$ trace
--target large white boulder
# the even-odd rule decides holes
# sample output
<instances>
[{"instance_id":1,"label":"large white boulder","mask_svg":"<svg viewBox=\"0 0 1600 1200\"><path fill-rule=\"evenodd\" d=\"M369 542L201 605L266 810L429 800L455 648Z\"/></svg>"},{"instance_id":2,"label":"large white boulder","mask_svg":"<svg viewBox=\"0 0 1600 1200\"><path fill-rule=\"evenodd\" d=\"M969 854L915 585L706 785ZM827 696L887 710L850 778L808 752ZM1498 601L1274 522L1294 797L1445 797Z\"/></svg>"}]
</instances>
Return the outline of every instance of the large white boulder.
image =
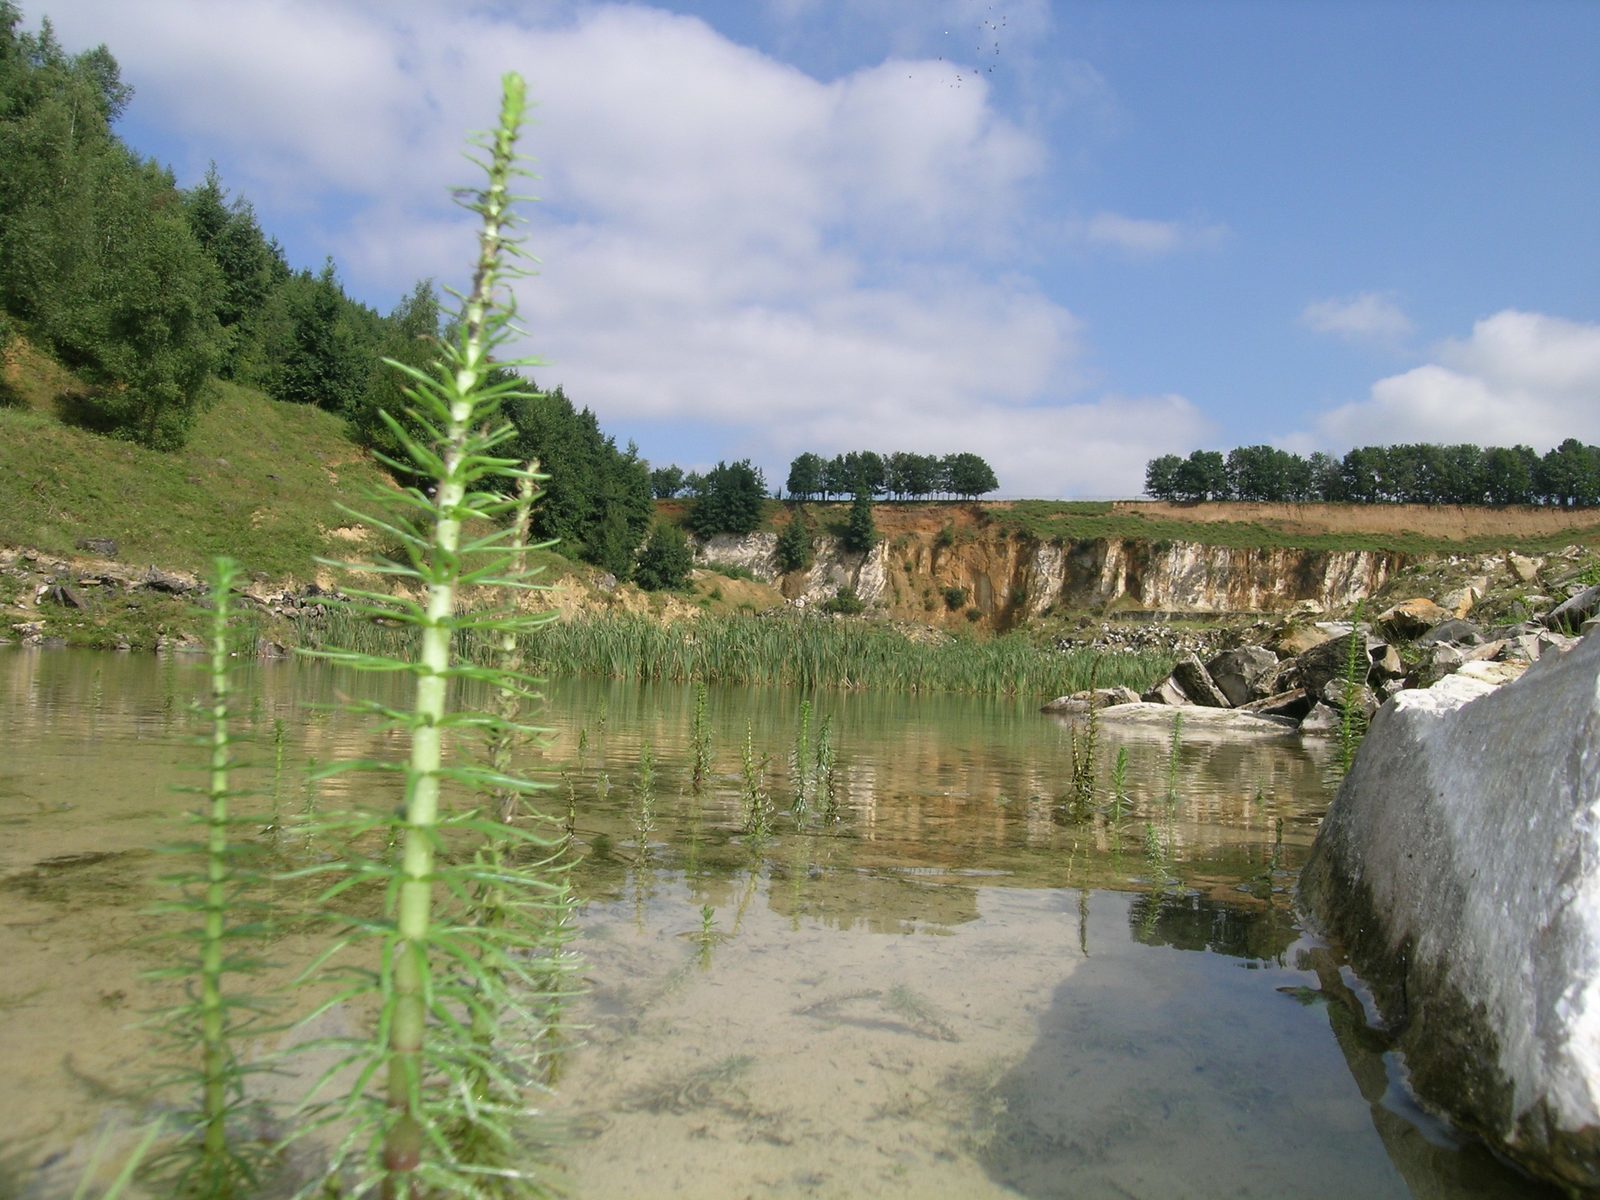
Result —
<instances>
[{"instance_id":1,"label":"large white boulder","mask_svg":"<svg viewBox=\"0 0 1600 1200\"><path fill-rule=\"evenodd\" d=\"M1313 921L1341 941L1377 998L1420 1099L1494 1142L1535 1173L1581 1191L1600 1187L1600 637L1587 637L1569 652L1542 657L1521 679L1495 689L1486 681L1449 677L1434 688L1404 691L1379 711L1320 832L1301 880L1302 900Z\"/></svg>"}]
</instances>

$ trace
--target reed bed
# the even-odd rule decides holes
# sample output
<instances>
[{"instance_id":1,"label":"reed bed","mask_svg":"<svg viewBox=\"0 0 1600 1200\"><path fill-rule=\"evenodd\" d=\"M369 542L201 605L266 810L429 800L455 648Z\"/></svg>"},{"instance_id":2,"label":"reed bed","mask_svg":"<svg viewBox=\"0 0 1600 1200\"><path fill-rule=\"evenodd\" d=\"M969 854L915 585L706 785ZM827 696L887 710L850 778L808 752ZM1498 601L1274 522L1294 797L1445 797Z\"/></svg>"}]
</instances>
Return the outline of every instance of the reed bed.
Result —
<instances>
[{"instance_id":1,"label":"reed bed","mask_svg":"<svg viewBox=\"0 0 1600 1200\"><path fill-rule=\"evenodd\" d=\"M534 634L527 651L540 674L593 676L644 681L768 685L811 690L852 689L1048 698L1098 686L1126 686L1144 691L1166 676L1174 663L1170 655L1152 652L1106 654L1087 649L1060 650L1043 646L1018 632L991 639L920 643L887 626L798 614L781 616L707 615L692 621L664 625L646 617L623 615L587 618L547 625ZM368 644L375 651L396 633L335 612L325 624L303 628L304 645L333 639L344 645ZM468 641L462 652L474 661L489 654L490 645Z\"/></svg>"}]
</instances>

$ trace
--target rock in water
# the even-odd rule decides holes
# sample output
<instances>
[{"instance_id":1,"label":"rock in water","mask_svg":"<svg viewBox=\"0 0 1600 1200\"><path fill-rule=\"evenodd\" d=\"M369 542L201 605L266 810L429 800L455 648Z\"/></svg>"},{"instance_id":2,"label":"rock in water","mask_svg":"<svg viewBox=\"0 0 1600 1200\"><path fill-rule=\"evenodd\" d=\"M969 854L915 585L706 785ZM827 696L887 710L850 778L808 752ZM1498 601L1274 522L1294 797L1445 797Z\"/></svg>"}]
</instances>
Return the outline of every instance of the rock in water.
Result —
<instances>
[{"instance_id":1,"label":"rock in water","mask_svg":"<svg viewBox=\"0 0 1600 1200\"><path fill-rule=\"evenodd\" d=\"M1404 691L1379 712L1322 827L1301 880L1302 900L1314 920L1343 942L1397 1036L1417 1095L1542 1176L1576 1190L1600 1188L1600 637L1587 637L1568 653L1545 655L1517 682L1480 695L1451 678L1435 688Z\"/></svg>"}]
</instances>

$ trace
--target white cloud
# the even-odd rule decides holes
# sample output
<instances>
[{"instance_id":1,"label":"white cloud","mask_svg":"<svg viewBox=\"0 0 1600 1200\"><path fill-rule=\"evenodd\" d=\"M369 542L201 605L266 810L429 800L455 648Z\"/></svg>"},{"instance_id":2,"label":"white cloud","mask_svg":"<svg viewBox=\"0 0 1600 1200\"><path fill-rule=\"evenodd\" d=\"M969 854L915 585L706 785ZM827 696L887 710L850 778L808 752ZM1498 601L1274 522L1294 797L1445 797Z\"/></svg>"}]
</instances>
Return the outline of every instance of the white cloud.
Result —
<instances>
[{"instance_id":1,"label":"white cloud","mask_svg":"<svg viewBox=\"0 0 1600 1200\"><path fill-rule=\"evenodd\" d=\"M977 449L993 462L1007 492L1136 493L1149 454L1197 440L1202 419L1181 397L1068 403L1084 389L1081 323L1012 264L1033 222L1026 196L1045 166L1044 141L1000 113L983 78L952 89L937 58L893 58L825 80L729 40L698 19L640 5L528 4L515 9L306 0L81 1L52 16L68 45L106 40L136 87L141 122L173 131L197 149L190 179L215 157L229 186L255 199L268 231L299 213L358 292L401 297L420 276L459 282L470 259L470 223L448 206L446 185L470 177L459 156L461 131L489 123L502 71L522 70L539 105L524 142L540 173L528 244L544 266L518 293L531 348L551 361L540 381L561 384L607 423L693 421L734 446L784 459L802 449ZM1084 227L1085 238L1139 254L1161 254L1217 236L1205 228L1101 215ZM1048 26L1048 5L1023 4L1018 34ZM956 0L939 13L972 24L980 9Z\"/></svg>"},{"instance_id":2,"label":"white cloud","mask_svg":"<svg viewBox=\"0 0 1600 1200\"><path fill-rule=\"evenodd\" d=\"M1483 445L1527 444L1544 451L1570 435L1592 444L1600 441L1600 326L1537 313L1506 309L1476 323L1469 338L1446 342L1436 349L1433 361L1374 383L1369 399L1339 407L1318 420L1319 442L1335 446L1421 442L1471 442Z\"/></svg>"},{"instance_id":3,"label":"white cloud","mask_svg":"<svg viewBox=\"0 0 1600 1200\"><path fill-rule=\"evenodd\" d=\"M1366 291L1348 299L1329 298L1309 303L1300 316L1301 323L1315 332L1334 335L1349 341L1394 345L1409 337L1414 329L1413 323L1390 294Z\"/></svg>"},{"instance_id":4,"label":"white cloud","mask_svg":"<svg viewBox=\"0 0 1600 1200\"><path fill-rule=\"evenodd\" d=\"M1097 248L1109 248L1135 257L1152 258L1186 250L1215 248L1225 239L1227 231L1223 225L1203 222L1184 222L1131 217L1113 212L1100 212L1088 218L1067 222L1068 237Z\"/></svg>"}]
</instances>

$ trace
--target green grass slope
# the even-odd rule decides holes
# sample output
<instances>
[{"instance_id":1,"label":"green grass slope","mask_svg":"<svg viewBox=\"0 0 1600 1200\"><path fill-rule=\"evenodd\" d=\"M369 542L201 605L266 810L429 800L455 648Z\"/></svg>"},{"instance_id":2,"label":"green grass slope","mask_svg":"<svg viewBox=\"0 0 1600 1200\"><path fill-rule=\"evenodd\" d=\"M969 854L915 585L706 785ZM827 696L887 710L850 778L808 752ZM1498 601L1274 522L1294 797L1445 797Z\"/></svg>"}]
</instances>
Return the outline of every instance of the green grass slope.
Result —
<instances>
[{"instance_id":1,"label":"green grass slope","mask_svg":"<svg viewBox=\"0 0 1600 1200\"><path fill-rule=\"evenodd\" d=\"M203 571L213 555L226 553L240 562L246 573L302 581L312 578L314 556L344 557L351 547L333 532L351 523L338 506L362 507L366 494L393 486L372 459L348 440L342 418L306 406L274 402L251 390L220 382L187 447L177 452L157 452L67 426L36 406L0 408L0 544L28 547L56 555L82 554L77 542L85 538L109 538L118 542L122 562Z\"/></svg>"}]
</instances>

